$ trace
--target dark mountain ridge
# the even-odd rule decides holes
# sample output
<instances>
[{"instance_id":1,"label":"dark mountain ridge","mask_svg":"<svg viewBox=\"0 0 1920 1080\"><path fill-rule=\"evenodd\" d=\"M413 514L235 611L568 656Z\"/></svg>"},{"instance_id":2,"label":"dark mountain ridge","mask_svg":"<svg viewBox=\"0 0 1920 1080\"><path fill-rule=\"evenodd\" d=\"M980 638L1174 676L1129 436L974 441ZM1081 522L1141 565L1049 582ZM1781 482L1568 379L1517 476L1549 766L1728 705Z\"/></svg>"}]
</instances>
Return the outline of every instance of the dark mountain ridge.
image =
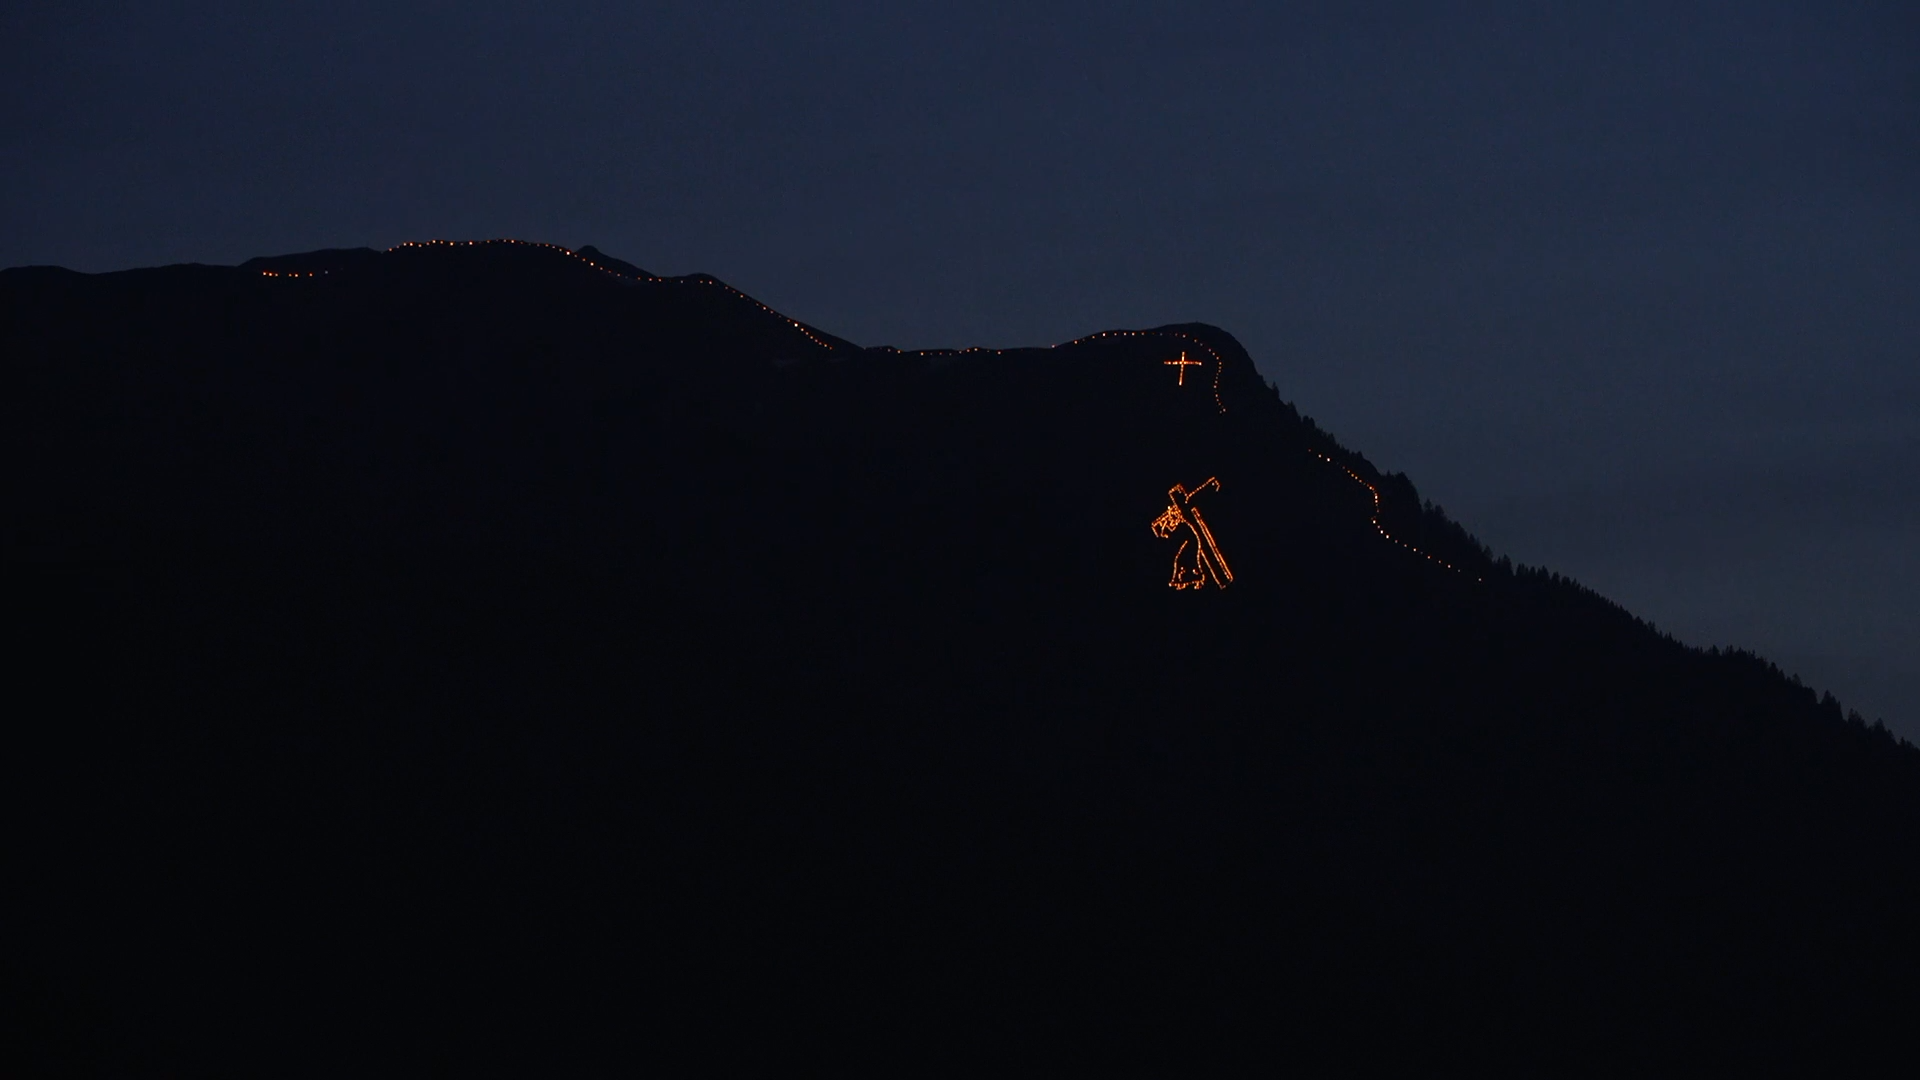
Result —
<instances>
[{"instance_id":1,"label":"dark mountain ridge","mask_svg":"<svg viewBox=\"0 0 1920 1080\"><path fill-rule=\"evenodd\" d=\"M1075 1055L1133 1048L1543 1063L1578 1072L1866 1052L1910 1012L1920 857L1920 754L1748 654L1687 649L1572 581L1497 559L1398 475L1384 475L1286 404L1228 333L1202 323L1102 333L1047 349L868 350L784 316L709 276L661 278L593 250L493 241L338 251L90 276L42 267L0 272L12 455L4 549L29 644L21 660L23 876L33 922L19 955L145 1062L249 1072L418 1071L474 1060L664 1062L724 1026L714 1061L952 1045L1008 1060L1034 1041Z\"/></svg>"}]
</instances>

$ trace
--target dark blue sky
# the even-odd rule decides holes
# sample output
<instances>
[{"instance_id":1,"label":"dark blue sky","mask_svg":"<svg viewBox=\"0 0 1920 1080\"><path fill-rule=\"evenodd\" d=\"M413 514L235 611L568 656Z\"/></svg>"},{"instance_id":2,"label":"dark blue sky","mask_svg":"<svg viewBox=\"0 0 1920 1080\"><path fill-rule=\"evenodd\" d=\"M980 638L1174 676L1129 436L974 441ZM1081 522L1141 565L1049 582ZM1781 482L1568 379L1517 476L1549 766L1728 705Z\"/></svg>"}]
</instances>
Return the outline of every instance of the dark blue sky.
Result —
<instances>
[{"instance_id":1,"label":"dark blue sky","mask_svg":"<svg viewBox=\"0 0 1920 1080\"><path fill-rule=\"evenodd\" d=\"M1920 742L1920 3L1803 2L1548 4L1019 3L1014 5L385 3L9 5L0 16L0 266L48 262L91 271L433 237L519 237L598 246L657 272L711 271L789 313L866 344L1044 344L1107 327L1204 319L1236 332L1286 397L1385 468L1402 470L1497 550L1570 573L1690 642L1750 645Z\"/></svg>"}]
</instances>

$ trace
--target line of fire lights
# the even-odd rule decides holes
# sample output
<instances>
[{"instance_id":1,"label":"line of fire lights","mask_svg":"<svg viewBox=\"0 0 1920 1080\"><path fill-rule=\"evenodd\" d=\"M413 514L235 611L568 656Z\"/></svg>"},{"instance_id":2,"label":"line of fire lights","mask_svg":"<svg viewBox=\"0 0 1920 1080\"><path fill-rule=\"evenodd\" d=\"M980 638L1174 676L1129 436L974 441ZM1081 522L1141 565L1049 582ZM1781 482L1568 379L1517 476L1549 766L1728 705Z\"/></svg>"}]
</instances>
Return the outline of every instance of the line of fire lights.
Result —
<instances>
[{"instance_id":1,"label":"line of fire lights","mask_svg":"<svg viewBox=\"0 0 1920 1080\"><path fill-rule=\"evenodd\" d=\"M652 275L637 277L601 263L561 245L508 238L471 241L428 240L403 242L386 250L391 253L405 248L466 247L505 244L541 248L567 256L620 280L689 283L714 286L748 302L791 326L815 345L833 352L836 347L816 335L810 328L716 278L671 278ZM1167 337L1188 343L1210 356L1215 366L1212 391L1218 413L1227 413L1219 388L1225 359L1205 341L1179 331L1151 330L1107 330L1051 346L1062 348L1111 337ZM1460 568L1391 535L1380 522L1382 501L1379 489L1352 469L1315 450L1308 451L1316 457L1340 469L1370 492L1373 505L1371 523L1383 538L1449 570L1462 574ZM911 356L955 356L980 353L1003 354L1006 350L976 346L964 349L910 350ZM261 276L279 278L312 278L327 271L261 271ZM1179 368L1180 384L1184 386L1184 367Z\"/></svg>"},{"instance_id":2,"label":"line of fire lights","mask_svg":"<svg viewBox=\"0 0 1920 1080\"><path fill-rule=\"evenodd\" d=\"M1352 479L1366 488L1372 499L1371 523L1382 538L1455 573L1465 573L1460 568L1411 544L1392 536L1381 523L1382 501L1379 489L1353 469L1341 464L1322 452L1310 449L1310 453L1326 463L1342 470ZM1485 579L1476 578L1479 582Z\"/></svg>"},{"instance_id":3,"label":"line of fire lights","mask_svg":"<svg viewBox=\"0 0 1920 1080\"><path fill-rule=\"evenodd\" d=\"M655 275L635 276L603 264L572 250L556 244L501 238L492 240L462 241L435 240L403 242L386 250L393 252L404 248L451 247L465 247L504 244L543 248L577 260L597 270L623 280L696 284L716 287L756 306L764 312L785 322L820 347L834 352L835 346L819 337L808 327L718 279L685 277L672 278Z\"/></svg>"}]
</instances>

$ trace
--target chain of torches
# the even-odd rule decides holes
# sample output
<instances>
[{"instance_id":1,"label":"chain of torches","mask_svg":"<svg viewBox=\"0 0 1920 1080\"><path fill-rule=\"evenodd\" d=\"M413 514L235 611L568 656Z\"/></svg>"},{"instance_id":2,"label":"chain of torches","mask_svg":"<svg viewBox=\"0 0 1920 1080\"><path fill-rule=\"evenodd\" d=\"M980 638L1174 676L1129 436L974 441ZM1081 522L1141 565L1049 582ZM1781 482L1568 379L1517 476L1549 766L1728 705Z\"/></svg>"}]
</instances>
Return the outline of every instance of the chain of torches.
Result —
<instances>
[{"instance_id":1,"label":"chain of torches","mask_svg":"<svg viewBox=\"0 0 1920 1080\"><path fill-rule=\"evenodd\" d=\"M1460 568L1436 556L1391 535L1381 523L1382 501L1379 489L1353 469L1338 462L1320 451L1309 449L1311 454L1330 465L1340 468L1352 479L1366 488L1370 494L1372 502L1371 523L1382 538L1455 573L1465 573Z\"/></svg>"},{"instance_id":2,"label":"chain of torches","mask_svg":"<svg viewBox=\"0 0 1920 1080\"><path fill-rule=\"evenodd\" d=\"M836 348L798 320L792 319L726 283L710 277L636 277L560 245L507 238L472 241L407 241L386 250L392 252L407 248L466 247L503 244L542 248L569 257L620 280L641 280L712 286L747 302L787 324L817 346L832 352ZM1063 348L1111 337L1147 337L1170 338L1190 345L1210 358L1215 368L1211 388L1217 410L1222 415L1227 411L1219 389L1225 359L1204 341L1182 332L1161 330L1107 330L1051 346ZM1367 489L1372 499L1372 525L1384 539L1458 574L1459 568L1390 534L1381 523L1382 498L1377 487L1351 468L1343 465L1320 451L1309 450L1315 457L1338 468ZM1222 589L1233 579L1210 534L1195 530L1197 541L1201 541L1218 564L1212 580ZM1006 350L984 347L912 350L910 356L957 356L982 353L1003 354ZM264 278L313 278L327 271L259 271ZM1200 366L1182 351L1179 360L1162 361L1178 371L1177 385L1183 386L1187 366ZM1168 534L1179 515L1176 506L1170 506L1172 521L1164 514L1154 522L1156 535ZM1176 589L1197 588L1205 582L1181 576L1176 555L1176 579L1169 584ZM1217 479L1211 478L1192 493L1220 487ZM1178 484L1173 490L1186 494Z\"/></svg>"},{"instance_id":3,"label":"chain of torches","mask_svg":"<svg viewBox=\"0 0 1920 1080\"><path fill-rule=\"evenodd\" d=\"M407 241L386 250L393 252L404 248L449 247L465 247L503 244L542 248L576 260L611 276L624 280L640 280L709 286L717 288L751 304L786 323L817 346L832 351L834 346L817 335L807 326L778 312L767 305L716 279L684 277L670 278L653 275L639 277L619 271L572 250L556 244L503 238L490 240L468 241L431 240L427 241Z\"/></svg>"}]
</instances>

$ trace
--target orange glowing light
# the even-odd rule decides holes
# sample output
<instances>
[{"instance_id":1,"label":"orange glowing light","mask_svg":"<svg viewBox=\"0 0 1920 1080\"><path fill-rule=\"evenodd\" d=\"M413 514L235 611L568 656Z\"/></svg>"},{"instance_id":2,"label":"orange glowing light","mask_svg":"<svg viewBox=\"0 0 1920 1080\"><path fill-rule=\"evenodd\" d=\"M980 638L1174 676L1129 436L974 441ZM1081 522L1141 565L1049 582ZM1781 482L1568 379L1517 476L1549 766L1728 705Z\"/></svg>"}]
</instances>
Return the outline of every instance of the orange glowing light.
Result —
<instances>
[{"instance_id":1,"label":"orange glowing light","mask_svg":"<svg viewBox=\"0 0 1920 1080\"><path fill-rule=\"evenodd\" d=\"M1199 367L1204 365L1199 361L1189 359L1185 351L1182 351L1178 359L1174 360L1163 361L1163 365L1176 367L1178 373L1177 386L1184 386L1184 376L1188 367Z\"/></svg>"},{"instance_id":2,"label":"orange glowing light","mask_svg":"<svg viewBox=\"0 0 1920 1080\"><path fill-rule=\"evenodd\" d=\"M1382 501L1379 489L1350 467L1341 464L1328 455L1317 450L1310 449L1309 453L1324 462L1342 470L1347 476L1367 489L1371 497L1372 505L1371 525L1382 538L1450 571L1465 574L1460 568L1440 558L1390 534L1381 521ZM1484 582L1484 578L1476 577L1475 581Z\"/></svg>"},{"instance_id":3,"label":"orange glowing light","mask_svg":"<svg viewBox=\"0 0 1920 1080\"><path fill-rule=\"evenodd\" d=\"M462 247L507 244L542 248L576 260L605 274L626 281L642 281L680 286L693 285L716 287L782 321L819 347L832 351L835 347L801 323L717 279L701 277L668 278L655 275L636 277L604 265L562 246L549 243L502 238L493 240L465 241L432 240L422 241L405 241L386 250L392 252L403 248Z\"/></svg>"},{"instance_id":4,"label":"orange glowing light","mask_svg":"<svg viewBox=\"0 0 1920 1080\"><path fill-rule=\"evenodd\" d=\"M1210 580L1221 590L1233 582L1233 575L1211 532L1193 499L1203 491L1219 491L1221 486L1217 478L1210 478L1190 492L1178 483L1169 490L1167 508L1150 524L1154 535L1167 540L1183 529L1189 534L1176 552L1169 587L1176 589L1202 589Z\"/></svg>"}]
</instances>

